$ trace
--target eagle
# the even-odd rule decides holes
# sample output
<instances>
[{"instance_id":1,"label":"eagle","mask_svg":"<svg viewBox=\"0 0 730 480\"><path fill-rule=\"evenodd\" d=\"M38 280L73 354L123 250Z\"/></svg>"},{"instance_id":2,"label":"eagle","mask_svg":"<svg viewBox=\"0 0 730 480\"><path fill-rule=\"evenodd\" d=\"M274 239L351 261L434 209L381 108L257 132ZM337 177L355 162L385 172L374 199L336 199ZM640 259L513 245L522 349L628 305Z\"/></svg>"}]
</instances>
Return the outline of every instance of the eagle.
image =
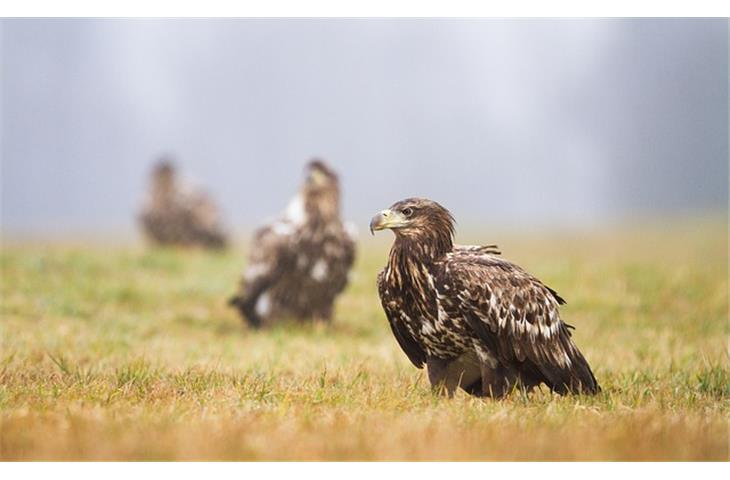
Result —
<instances>
[{"instance_id":1,"label":"eagle","mask_svg":"<svg viewBox=\"0 0 730 480\"><path fill-rule=\"evenodd\" d=\"M502 258L496 246L463 246L454 244L454 219L450 212L438 203L424 198L407 198L376 214L370 222L370 231L390 229L396 234L386 265L376 279L382 305L395 338L412 363L419 368L426 366L432 388L451 397L458 388L479 397L501 398L515 389L531 390L543 383L559 394L596 394L600 388L586 360L571 338L570 326L559 317L559 305L566 303L558 293L518 266Z\"/></svg>"},{"instance_id":2,"label":"eagle","mask_svg":"<svg viewBox=\"0 0 730 480\"><path fill-rule=\"evenodd\" d=\"M196 246L212 249L226 248L227 236L221 224L218 208L212 199L207 193L188 184L179 179L175 166L169 157L162 157L154 167L151 176L150 188L139 216L139 221L145 235L152 243L161 245Z\"/></svg>"},{"instance_id":3,"label":"eagle","mask_svg":"<svg viewBox=\"0 0 730 480\"><path fill-rule=\"evenodd\" d=\"M299 192L289 204L284 214L272 223L264 226L255 232L247 267L244 271L238 295L231 298L229 303L240 311L243 318L250 326L257 328L270 323L279 318L291 318L301 320L319 320L327 322L331 320L335 298L343 291L348 282L348 275L355 257L354 231L343 223L340 217L340 193L338 175L320 159L313 159L306 166L304 183Z\"/></svg>"}]
</instances>

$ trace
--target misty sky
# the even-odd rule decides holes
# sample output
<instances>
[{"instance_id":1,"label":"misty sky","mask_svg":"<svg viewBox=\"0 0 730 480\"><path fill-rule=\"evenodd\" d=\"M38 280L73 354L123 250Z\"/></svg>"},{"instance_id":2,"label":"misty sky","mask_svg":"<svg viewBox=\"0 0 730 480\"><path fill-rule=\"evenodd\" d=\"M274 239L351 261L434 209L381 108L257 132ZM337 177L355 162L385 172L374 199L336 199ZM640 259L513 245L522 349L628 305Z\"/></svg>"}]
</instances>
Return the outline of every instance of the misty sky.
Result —
<instances>
[{"instance_id":1,"label":"misty sky","mask_svg":"<svg viewBox=\"0 0 730 480\"><path fill-rule=\"evenodd\" d=\"M27 19L1 21L1 81L2 231L47 233L132 230L152 161L161 153L174 153L182 169L218 198L229 224L237 228L252 226L280 211L299 184L303 164L314 154L329 160L342 175L345 215L364 227L372 214L396 200L415 195L432 197L451 209L459 221L491 225L581 225L648 215L684 215L728 208L728 20L419 20L265 19L107 20Z\"/></svg>"}]
</instances>

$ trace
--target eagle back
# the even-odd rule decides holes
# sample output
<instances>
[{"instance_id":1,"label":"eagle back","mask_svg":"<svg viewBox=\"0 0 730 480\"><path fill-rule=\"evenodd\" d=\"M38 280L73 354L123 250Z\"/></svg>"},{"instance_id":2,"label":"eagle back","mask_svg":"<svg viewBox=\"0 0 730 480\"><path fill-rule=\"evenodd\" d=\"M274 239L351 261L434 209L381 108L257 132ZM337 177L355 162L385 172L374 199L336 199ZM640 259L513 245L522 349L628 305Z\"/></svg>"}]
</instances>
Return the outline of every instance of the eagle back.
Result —
<instances>
[{"instance_id":1,"label":"eagle back","mask_svg":"<svg viewBox=\"0 0 730 480\"><path fill-rule=\"evenodd\" d=\"M339 220L326 224L304 224L299 226L287 237L285 245L280 248L279 264L284 273L279 283L271 290L275 304L279 305L281 310L290 310L300 312L312 312L328 307L337 295L344 289L347 284L349 270L354 260L354 243L342 226Z\"/></svg>"}]
</instances>

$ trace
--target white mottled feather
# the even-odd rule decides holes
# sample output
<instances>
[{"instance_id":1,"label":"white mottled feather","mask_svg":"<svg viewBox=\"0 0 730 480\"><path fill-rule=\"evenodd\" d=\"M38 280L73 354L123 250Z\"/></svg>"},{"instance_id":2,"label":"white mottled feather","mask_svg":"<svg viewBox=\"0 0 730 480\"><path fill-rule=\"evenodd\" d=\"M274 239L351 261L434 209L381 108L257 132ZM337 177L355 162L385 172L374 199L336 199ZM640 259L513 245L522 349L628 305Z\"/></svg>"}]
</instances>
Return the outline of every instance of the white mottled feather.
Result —
<instances>
[{"instance_id":1,"label":"white mottled feather","mask_svg":"<svg viewBox=\"0 0 730 480\"><path fill-rule=\"evenodd\" d=\"M284 214L284 218L295 225L295 226L299 226L305 224L307 220L306 211L304 207L304 201L301 194L297 194L290 202L287 207Z\"/></svg>"}]
</instances>

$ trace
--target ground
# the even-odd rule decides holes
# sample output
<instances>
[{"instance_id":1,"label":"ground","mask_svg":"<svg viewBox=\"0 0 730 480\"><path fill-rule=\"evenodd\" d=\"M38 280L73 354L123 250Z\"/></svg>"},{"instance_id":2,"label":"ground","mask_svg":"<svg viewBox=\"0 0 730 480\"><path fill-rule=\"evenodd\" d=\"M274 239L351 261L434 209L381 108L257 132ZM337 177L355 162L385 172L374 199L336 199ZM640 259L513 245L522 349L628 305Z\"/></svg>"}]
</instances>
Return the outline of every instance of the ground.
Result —
<instances>
[{"instance_id":1,"label":"ground","mask_svg":"<svg viewBox=\"0 0 730 480\"><path fill-rule=\"evenodd\" d=\"M574 338L593 367L604 392L594 397L556 397L545 390L528 395L517 392L503 401L478 400L461 393L451 400L432 395L424 372L412 366L393 340L377 298L374 277L386 260L391 234L361 238L352 284L338 302L333 325L286 325L267 331L248 331L225 301L233 292L247 255L243 246L222 254L190 250L147 250L142 246L5 243L1 253L0 358L0 460L174 460L624 460L667 459L728 460L730 407L728 339L728 224L721 218L629 227L590 232L465 234L456 239L499 244L505 256L531 271L567 299L562 317L576 327Z\"/></svg>"}]
</instances>

